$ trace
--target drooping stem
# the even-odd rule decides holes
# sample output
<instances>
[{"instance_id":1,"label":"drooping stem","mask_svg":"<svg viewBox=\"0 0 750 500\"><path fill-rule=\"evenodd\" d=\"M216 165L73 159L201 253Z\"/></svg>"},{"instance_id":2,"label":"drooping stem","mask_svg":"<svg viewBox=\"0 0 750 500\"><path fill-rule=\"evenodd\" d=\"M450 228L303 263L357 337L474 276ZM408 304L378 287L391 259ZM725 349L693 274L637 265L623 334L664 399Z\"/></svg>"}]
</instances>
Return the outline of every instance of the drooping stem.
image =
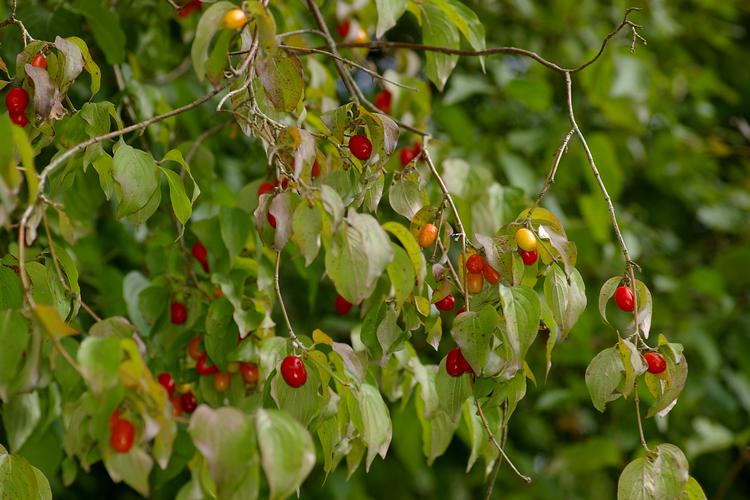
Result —
<instances>
[{"instance_id":1,"label":"drooping stem","mask_svg":"<svg viewBox=\"0 0 750 500\"><path fill-rule=\"evenodd\" d=\"M546 177L543 185L532 206L529 210L527 217L527 224L531 219L534 211L539 205L550 187L554 182L557 170L561 159L567 148L569 141L574 133L574 129L571 129L563 138L560 145L556 151L553 159L553 163Z\"/></svg>"},{"instance_id":2,"label":"drooping stem","mask_svg":"<svg viewBox=\"0 0 750 500\"><path fill-rule=\"evenodd\" d=\"M480 404L479 400L475 400L475 404L477 409L477 413L479 416L491 442L497 449L503 459L507 461L514 473L526 483L529 483L533 480L528 476L521 473L509 458L505 452L502 445L498 442L490 428L489 423Z\"/></svg>"},{"instance_id":3,"label":"drooping stem","mask_svg":"<svg viewBox=\"0 0 750 500\"><path fill-rule=\"evenodd\" d=\"M276 253L274 281L275 290L282 314L286 323L290 338L291 338L293 343L299 347L303 346L302 345L297 338L288 315L286 307L281 292L279 276L281 256L281 252L279 249Z\"/></svg>"},{"instance_id":4,"label":"drooping stem","mask_svg":"<svg viewBox=\"0 0 750 500\"><path fill-rule=\"evenodd\" d=\"M641 444L647 453L651 454L653 452L647 444L645 437L640 410L640 401L638 391L638 384L636 379L633 391L634 397L634 401L636 409L636 414L639 433Z\"/></svg>"}]
</instances>

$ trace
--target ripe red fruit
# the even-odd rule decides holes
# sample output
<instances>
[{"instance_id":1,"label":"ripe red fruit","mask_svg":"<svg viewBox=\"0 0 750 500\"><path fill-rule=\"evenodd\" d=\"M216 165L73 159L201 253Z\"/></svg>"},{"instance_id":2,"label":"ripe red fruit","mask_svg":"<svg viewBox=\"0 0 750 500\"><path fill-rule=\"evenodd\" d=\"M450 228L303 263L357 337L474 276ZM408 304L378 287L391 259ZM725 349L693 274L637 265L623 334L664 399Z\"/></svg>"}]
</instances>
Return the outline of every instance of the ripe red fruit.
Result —
<instances>
[{"instance_id":1,"label":"ripe red fruit","mask_svg":"<svg viewBox=\"0 0 750 500\"><path fill-rule=\"evenodd\" d=\"M277 226L276 220L274 216L269 212L267 214L267 220L270 226L275 229Z\"/></svg>"},{"instance_id":2,"label":"ripe red fruit","mask_svg":"<svg viewBox=\"0 0 750 500\"><path fill-rule=\"evenodd\" d=\"M401 165L404 167L411 163L418 155L418 152L413 148L408 146L403 148L400 152L399 156Z\"/></svg>"},{"instance_id":3,"label":"ripe red fruit","mask_svg":"<svg viewBox=\"0 0 750 500\"><path fill-rule=\"evenodd\" d=\"M501 277L499 273L491 266L485 262L482 273L484 277L490 284L494 285L498 283Z\"/></svg>"},{"instance_id":4,"label":"ripe red fruit","mask_svg":"<svg viewBox=\"0 0 750 500\"><path fill-rule=\"evenodd\" d=\"M121 413L119 409L115 409L113 413L111 415L109 420L109 424L110 428L113 427L120 418Z\"/></svg>"},{"instance_id":5,"label":"ripe red fruit","mask_svg":"<svg viewBox=\"0 0 750 500\"><path fill-rule=\"evenodd\" d=\"M350 312L353 307L353 304L349 302L344 298L340 295L337 294L335 301L335 310L338 315L342 316L346 315Z\"/></svg>"},{"instance_id":6,"label":"ripe red fruit","mask_svg":"<svg viewBox=\"0 0 750 500\"><path fill-rule=\"evenodd\" d=\"M447 294L444 298L434 303L438 310L444 311L448 311L452 310L455 306L456 302L455 298L452 294Z\"/></svg>"},{"instance_id":7,"label":"ripe red fruit","mask_svg":"<svg viewBox=\"0 0 750 500\"><path fill-rule=\"evenodd\" d=\"M288 178L286 177L284 177L281 182L281 188L282 190L286 190L288 186L289 182Z\"/></svg>"},{"instance_id":8,"label":"ripe red fruit","mask_svg":"<svg viewBox=\"0 0 750 500\"><path fill-rule=\"evenodd\" d=\"M257 382L259 377L259 372L258 367L255 363L247 362L240 362L239 370L244 382L249 384L253 384Z\"/></svg>"},{"instance_id":9,"label":"ripe red fruit","mask_svg":"<svg viewBox=\"0 0 750 500\"><path fill-rule=\"evenodd\" d=\"M320 174L320 168L319 164L317 160L315 160L312 166L311 171L311 179L313 179L317 178Z\"/></svg>"},{"instance_id":10,"label":"ripe red fruit","mask_svg":"<svg viewBox=\"0 0 750 500\"><path fill-rule=\"evenodd\" d=\"M132 423L126 419L118 419L111 428L110 441L112 448L119 453L127 453L132 448L135 436L135 429Z\"/></svg>"},{"instance_id":11,"label":"ripe red fruit","mask_svg":"<svg viewBox=\"0 0 750 500\"><path fill-rule=\"evenodd\" d=\"M635 306L634 297L633 293L631 289L625 286L621 286L616 289L614 296L615 302L620 309L626 312L632 312Z\"/></svg>"},{"instance_id":12,"label":"ripe red fruit","mask_svg":"<svg viewBox=\"0 0 750 500\"><path fill-rule=\"evenodd\" d=\"M483 277L481 273L467 273L466 281L469 294L477 294L481 292L483 285Z\"/></svg>"},{"instance_id":13,"label":"ripe red fruit","mask_svg":"<svg viewBox=\"0 0 750 500\"><path fill-rule=\"evenodd\" d=\"M449 375L453 377L458 377L464 373L473 371L471 367L464 357L459 347L454 347L448 354L446 360L446 370Z\"/></svg>"},{"instance_id":14,"label":"ripe red fruit","mask_svg":"<svg viewBox=\"0 0 750 500\"><path fill-rule=\"evenodd\" d=\"M16 113L10 113L9 116L12 122L17 125L23 128L28 124L28 119L24 111Z\"/></svg>"},{"instance_id":15,"label":"ripe red fruit","mask_svg":"<svg viewBox=\"0 0 750 500\"><path fill-rule=\"evenodd\" d=\"M180 325L185 323L187 318L187 310L185 306L181 303L177 302L172 302L170 306L170 318L172 323L176 325Z\"/></svg>"},{"instance_id":16,"label":"ripe red fruit","mask_svg":"<svg viewBox=\"0 0 750 500\"><path fill-rule=\"evenodd\" d=\"M648 352L642 355L648 366L648 372L654 374L659 374L665 371L667 366L664 358L661 354L653 352Z\"/></svg>"},{"instance_id":17,"label":"ripe red fruit","mask_svg":"<svg viewBox=\"0 0 750 500\"><path fill-rule=\"evenodd\" d=\"M194 243L191 249L191 254L201 265L204 271L207 273L209 272L209 268L207 256L207 250L203 244L199 241Z\"/></svg>"},{"instance_id":18,"label":"ripe red fruit","mask_svg":"<svg viewBox=\"0 0 750 500\"><path fill-rule=\"evenodd\" d=\"M263 181L259 186L257 191L257 195L260 196L271 192L275 189L274 184L268 181Z\"/></svg>"},{"instance_id":19,"label":"ripe red fruit","mask_svg":"<svg viewBox=\"0 0 750 500\"><path fill-rule=\"evenodd\" d=\"M307 379L307 373L303 362L299 357L292 355L287 355L281 363L281 373L284 380L291 388L298 388L305 384Z\"/></svg>"},{"instance_id":20,"label":"ripe red fruit","mask_svg":"<svg viewBox=\"0 0 750 500\"><path fill-rule=\"evenodd\" d=\"M231 382L231 375L227 373L216 373L214 375L213 384L216 391L221 393L226 391L229 387Z\"/></svg>"},{"instance_id":21,"label":"ripe red fruit","mask_svg":"<svg viewBox=\"0 0 750 500\"><path fill-rule=\"evenodd\" d=\"M350 30L351 24L350 20L344 20L339 23L337 27L337 31L340 37L344 38L348 35Z\"/></svg>"},{"instance_id":22,"label":"ripe red fruit","mask_svg":"<svg viewBox=\"0 0 750 500\"><path fill-rule=\"evenodd\" d=\"M374 103L375 107L384 113L389 114L391 110L392 98L391 92L386 89L381 91L375 96Z\"/></svg>"},{"instance_id":23,"label":"ripe red fruit","mask_svg":"<svg viewBox=\"0 0 750 500\"><path fill-rule=\"evenodd\" d=\"M190 391L184 393L180 398L180 403L182 408L186 413L191 414L194 412L197 407L197 400L194 394Z\"/></svg>"},{"instance_id":24,"label":"ripe red fruit","mask_svg":"<svg viewBox=\"0 0 750 500\"><path fill-rule=\"evenodd\" d=\"M218 367L213 364L209 365L208 363L210 362L206 353L200 355L195 368L198 374L202 376L214 375L219 372Z\"/></svg>"},{"instance_id":25,"label":"ripe red fruit","mask_svg":"<svg viewBox=\"0 0 750 500\"><path fill-rule=\"evenodd\" d=\"M467 259L466 263L466 267L470 273L482 273L484 266L484 260L481 256L477 254L473 254Z\"/></svg>"},{"instance_id":26,"label":"ripe red fruit","mask_svg":"<svg viewBox=\"0 0 750 500\"><path fill-rule=\"evenodd\" d=\"M183 410L183 409L180 396L175 395L171 397L171 401L173 408L173 416L177 417L178 416L182 414Z\"/></svg>"},{"instance_id":27,"label":"ripe red fruit","mask_svg":"<svg viewBox=\"0 0 750 500\"><path fill-rule=\"evenodd\" d=\"M364 161L369 159L372 153L372 143L366 136L359 134L350 138L348 146L353 155L360 160Z\"/></svg>"},{"instance_id":28,"label":"ripe red fruit","mask_svg":"<svg viewBox=\"0 0 750 500\"><path fill-rule=\"evenodd\" d=\"M32 66L44 69L47 67L47 63L46 58L43 54L39 53L38 53L33 57L32 62L31 61Z\"/></svg>"},{"instance_id":29,"label":"ripe red fruit","mask_svg":"<svg viewBox=\"0 0 750 500\"><path fill-rule=\"evenodd\" d=\"M432 245L436 240L439 232L437 227L433 224L428 223L423 226L419 233L418 238L418 242L421 248L426 248Z\"/></svg>"},{"instance_id":30,"label":"ripe red fruit","mask_svg":"<svg viewBox=\"0 0 750 500\"><path fill-rule=\"evenodd\" d=\"M466 311L466 307L465 306L461 306L456 312L455 315L457 316L461 314Z\"/></svg>"},{"instance_id":31,"label":"ripe red fruit","mask_svg":"<svg viewBox=\"0 0 750 500\"><path fill-rule=\"evenodd\" d=\"M191 358L195 360L199 360L203 352L200 348L200 345L202 340L201 336L195 336L191 341L188 347L188 353Z\"/></svg>"},{"instance_id":32,"label":"ripe red fruit","mask_svg":"<svg viewBox=\"0 0 750 500\"><path fill-rule=\"evenodd\" d=\"M178 9L177 16L178 17L182 18L187 16L194 11L201 11L201 0L192 0L191 2L187 3Z\"/></svg>"},{"instance_id":33,"label":"ripe red fruit","mask_svg":"<svg viewBox=\"0 0 750 500\"><path fill-rule=\"evenodd\" d=\"M23 112L28 104L29 98L28 94L22 87L14 87L9 90L5 100L6 106L11 115L15 113L19 113Z\"/></svg>"},{"instance_id":34,"label":"ripe red fruit","mask_svg":"<svg viewBox=\"0 0 750 500\"><path fill-rule=\"evenodd\" d=\"M171 374L167 372L164 372L158 375L158 380L159 384L163 386L167 392L170 397L172 396L175 390L176 385L174 379Z\"/></svg>"},{"instance_id":35,"label":"ripe red fruit","mask_svg":"<svg viewBox=\"0 0 750 500\"><path fill-rule=\"evenodd\" d=\"M528 266L532 265L536 262L538 258L538 254L536 250L529 251L519 250L520 255L524 264Z\"/></svg>"}]
</instances>

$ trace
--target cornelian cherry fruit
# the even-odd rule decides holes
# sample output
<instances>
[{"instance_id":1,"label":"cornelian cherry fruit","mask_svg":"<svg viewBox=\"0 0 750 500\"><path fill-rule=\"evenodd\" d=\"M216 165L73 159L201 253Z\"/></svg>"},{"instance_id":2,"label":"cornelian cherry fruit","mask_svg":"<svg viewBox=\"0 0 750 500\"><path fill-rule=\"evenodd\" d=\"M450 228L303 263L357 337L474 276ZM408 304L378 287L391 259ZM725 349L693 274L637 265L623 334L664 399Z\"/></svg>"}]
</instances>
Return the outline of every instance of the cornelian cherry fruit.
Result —
<instances>
[{"instance_id":1,"label":"cornelian cherry fruit","mask_svg":"<svg viewBox=\"0 0 750 500\"><path fill-rule=\"evenodd\" d=\"M9 90L5 99L6 106L10 114L15 114L23 112L28 104L29 98L28 94L22 87L14 87Z\"/></svg>"},{"instance_id":2,"label":"cornelian cherry fruit","mask_svg":"<svg viewBox=\"0 0 750 500\"><path fill-rule=\"evenodd\" d=\"M372 153L372 143L366 136L359 134L351 137L348 146L351 154L363 162L369 159Z\"/></svg>"},{"instance_id":3,"label":"cornelian cherry fruit","mask_svg":"<svg viewBox=\"0 0 750 500\"><path fill-rule=\"evenodd\" d=\"M449 294L444 297L435 303L436 308L442 311L446 312L452 310L455 306L456 302L455 297L451 294Z\"/></svg>"},{"instance_id":4,"label":"cornelian cherry fruit","mask_svg":"<svg viewBox=\"0 0 750 500\"><path fill-rule=\"evenodd\" d=\"M386 114L389 114L391 110L392 98L391 92L385 89L378 93L375 97L373 102L376 108Z\"/></svg>"},{"instance_id":5,"label":"cornelian cherry fruit","mask_svg":"<svg viewBox=\"0 0 750 500\"><path fill-rule=\"evenodd\" d=\"M418 242L421 248L426 248L432 245L436 241L438 234L438 228L434 224L428 223L423 226L419 233L418 238Z\"/></svg>"},{"instance_id":6,"label":"cornelian cherry fruit","mask_svg":"<svg viewBox=\"0 0 750 500\"><path fill-rule=\"evenodd\" d=\"M115 451L119 453L127 453L132 448L135 436L135 429L133 425L129 420L119 418L111 428L110 439L110 444Z\"/></svg>"},{"instance_id":7,"label":"cornelian cherry fruit","mask_svg":"<svg viewBox=\"0 0 750 500\"><path fill-rule=\"evenodd\" d=\"M239 366L239 370L244 382L248 384L253 384L257 382L259 378L259 372L257 364L250 362L241 362Z\"/></svg>"},{"instance_id":8,"label":"cornelian cherry fruit","mask_svg":"<svg viewBox=\"0 0 750 500\"><path fill-rule=\"evenodd\" d=\"M346 315L350 312L353 307L353 304L349 302L344 298L340 295L337 294L335 301L335 310L338 315L342 316Z\"/></svg>"},{"instance_id":9,"label":"cornelian cherry fruit","mask_svg":"<svg viewBox=\"0 0 750 500\"><path fill-rule=\"evenodd\" d=\"M529 251L519 250L520 255L524 264L530 266L534 264L538 259L538 254L536 250Z\"/></svg>"},{"instance_id":10,"label":"cornelian cherry fruit","mask_svg":"<svg viewBox=\"0 0 750 500\"><path fill-rule=\"evenodd\" d=\"M210 361L207 354L205 353L200 355L195 368L198 374L202 376L214 375L219 371L217 366L213 364L208 365Z\"/></svg>"},{"instance_id":11,"label":"cornelian cherry fruit","mask_svg":"<svg viewBox=\"0 0 750 500\"><path fill-rule=\"evenodd\" d=\"M263 181L259 186L257 190L257 195L260 196L264 194L270 193L274 191L275 187L272 183L268 181Z\"/></svg>"},{"instance_id":12,"label":"cornelian cherry fruit","mask_svg":"<svg viewBox=\"0 0 750 500\"><path fill-rule=\"evenodd\" d=\"M231 383L231 375L228 373L220 373L222 372L214 374L213 382L214 388L217 392L221 393L227 391Z\"/></svg>"},{"instance_id":13,"label":"cornelian cherry fruit","mask_svg":"<svg viewBox=\"0 0 750 500\"><path fill-rule=\"evenodd\" d=\"M188 353L191 358L198 361L203 353L201 347L202 338L201 336L197 336L193 338L188 346Z\"/></svg>"},{"instance_id":14,"label":"cornelian cherry fruit","mask_svg":"<svg viewBox=\"0 0 750 500\"><path fill-rule=\"evenodd\" d=\"M32 66L44 69L47 67L47 63L46 58L43 54L39 53L37 53L33 58L31 64Z\"/></svg>"},{"instance_id":15,"label":"cornelian cherry fruit","mask_svg":"<svg viewBox=\"0 0 750 500\"><path fill-rule=\"evenodd\" d=\"M304 385L307 379L307 372L302 359L293 355L287 355L281 363L281 373L284 380L291 388L298 388Z\"/></svg>"},{"instance_id":16,"label":"cornelian cherry fruit","mask_svg":"<svg viewBox=\"0 0 750 500\"><path fill-rule=\"evenodd\" d=\"M197 407L197 400L194 394L190 391L184 393L180 398L180 403L183 411L189 414L193 413Z\"/></svg>"},{"instance_id":17,"label":"cornelian cherry fruit","mask_svg":"<svg viewBox=\"0 0 750 500\"><path fill-rule=\"evenodd\" d=\"M482 272L485 280L489 282L490 284L494 285L499 282L501 277L499 273L491 266L485 262Z\"/></svg>"},{"instance_id":18,"label":"cornelian cherry fruit","mask_svg":"<svg viewBox=\"0 0 750 500\"><path fill-rule=\"evenodd\" d=\"M483 275L480 273L473 273L469 272L471 273L467 273L466 281L469 294L476 294L480 293L483 287Z\"/></svg>"},{"instance_id":19,"label":"cornelian cherry fruit","mask_svg":"<svg viewBox=\"0 0 750 500\"><path fill-rule=\"evenodd\" d=\"M626 312L633 312L635 305L634 296L632 290L625 286L621 286L616 289L614 296L615 302L620 309Z\"/></svg>"},{"instance_id":20,"label":"cornelian cherry fruit","mask_svg":"<svg viewBox=\"0 0 750 500\"><path fill-rule=\"evenodd\" d=\"M453 377L457 377L467 372L472 372L473 370L464 357L459 347L454 347L448 354L446 360L446 370L449 375Z\"/></svg>"},{"instance_id":21,"label":"cornelian cherry fruit","mask_svg":"<svg viewBox=\"0 0 750 500\"><path fill-rule=\"evenodd\" d=\"M343 20L338 24L337 28L337 32L341 38L345 38L349 33L351 25L351 22L348 20Z\"/></svg>"},{"instance_id":22,"label":"cornelian cherry fruit","mask_svg":"<svg viewBox=\"0 0 750 500\"><path fill-rule=\"evenodd\" d=\"M471 273L482 273L484 266L484 260L481 256L477 254L473 254L468 258L466 262L466 266L467 270Z\"/></svg>"},{"instance_id":23,"label":"cornelian cherry fruit","mask_svg":"<svg viewBox=\"0 0 750 500\"><path fill-rule=\"evenodd\" d=\"M178 302L172 302L170 306L170 319L173 324L177 325L181 325L185 323L187 318L187 309L182 303Z\"/></svg>"},{"instance_id":24,"label":"cornelian cherry fruit","mask_svg":"<svg viewBox=\"0 0 750 500\"><path fill-rule=\"evenodd\" d=\"M158 375L158 381L160 385L164 387L170 397L172 396L175 390L176 385L174 379L171 374L167 372L164 372Z\"/></svg>"},{"instance_id":25,"label":"cornelian cherry fruit","mask_svg":"<svg viewBox=\"0 0 750 500\"><path fill-rule=\"evenodd\" d=\"M667 367L666 362L664 358L661 354L653 352L648 352L642 355L647 364L648 368L648 372L654 374L659 374L664 372Z\"/></svg>"},{"instance_id":26,"label":"cornelian cherry fruit","mask_svg":"<svg viewBox=\"0 0 750 500\"><path fill-rule=\"evenodd\" d=\"M223 24L225 28L230 29L238 29L243 27L247 22L247 16L242 9L232 9L225 14L223 20Z\"/></svg>"}]
</instances>

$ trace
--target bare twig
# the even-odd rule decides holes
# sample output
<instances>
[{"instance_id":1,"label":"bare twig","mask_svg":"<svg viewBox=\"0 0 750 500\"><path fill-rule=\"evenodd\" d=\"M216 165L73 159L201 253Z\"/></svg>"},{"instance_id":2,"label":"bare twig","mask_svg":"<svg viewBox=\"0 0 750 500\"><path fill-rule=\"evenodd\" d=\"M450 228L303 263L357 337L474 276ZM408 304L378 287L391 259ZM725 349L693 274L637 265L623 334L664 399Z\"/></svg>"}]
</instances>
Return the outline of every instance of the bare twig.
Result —
<instances>
[{"instance_id":1,"label":"bare twig","mask_svg":"<svg viewBox=\"0 0 750 500\"><path fill-rule=\"evenodd\" d=\"M479 416L491 442L499 452L502 457L508 464L517 476L527 483L532 481L530 477L521 473L509 458L505 452L502 445L497 441L489 425L489 423L478 400L475 400L475 404L477 409L477 413Z\"/></svg>"},{"instance_id":2,"label":"bare twig","mask_svg":"<svg viewBox=\"0 0 750 500\"><path fill-rule=\"evenodd\" d=\"M645 438L640 410L640 401L638 391L638 384L636 379L633 391L634 395L634 399L636 410L636 414L639 433L640 440L642 446L648 454L655 453L648 446Z\"/></svg>"},{"instance_id":3,"label":"bare twig","mask_svg":"<svg viewBox=\"0 0 750 500\"><path fill-rule=\"evenodd\" d=\"M204 142L209 138L219 133L231 123L231 120L226 122L222 123L208 129L199 135L195 140L186 154L184 158L186 163L190 163L197 151L200 146Z\"/></svg>"},{"instance_id":4,"label":"bare twig","mask_svg":"<svg viewBox=\"0 0 750 500\"><path fill-rule=\"evenodd\" d=\"M4 20L0 21L0 29L8 25L16 25L21 32L22 36L22 43L24 48L29 44L27 43L34 41L34 39L30 34L26 28L23 22L16 18L17 0L10 0L10 13L8 17Z\"/></svg>"},{"instance_id":5,"label":"bare twig","mask_svg":"<svg viewBox=\"0 0 750 500\"><path fill-rule=\"evenodd\" d=\"M274 280L275 289L282 314L285 320L290 337L295 345L301 348L302 346L294 331L286 309L280 287L279 275L281 255L281 251L279 249L276 253Z\"/></svg>"},{"instance_id":6,"label":"bare twig","mask_svg":"<svg viewBox=\"0 0 750 500\"><path fill-rule=\"evenodd\" d=\"M546 177L544 184L531 208L529 210L526 220L527 223L531 220L533 212L539 205L546 194L549 188L554 181L560 161L567 148L569 141L574 133L574 129L571 129L564 137L554 156L553 163Z\"/></svg>"}]
</instances>

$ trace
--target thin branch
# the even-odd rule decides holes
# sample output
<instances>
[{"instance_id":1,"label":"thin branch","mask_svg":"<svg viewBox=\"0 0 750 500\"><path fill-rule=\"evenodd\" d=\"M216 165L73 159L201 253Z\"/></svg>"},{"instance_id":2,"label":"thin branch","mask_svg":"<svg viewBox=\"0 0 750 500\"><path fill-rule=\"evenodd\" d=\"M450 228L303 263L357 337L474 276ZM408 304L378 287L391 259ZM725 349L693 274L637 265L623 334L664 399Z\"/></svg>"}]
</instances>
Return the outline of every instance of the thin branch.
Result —
<instances>
[{"instance_id":1,"label":"thin branch","mask_svg":"<svg viewBox=\"0 0 750 500\"><path fill-rule=\"evenodd\" d=\"M184 158L185 162L189 164L192 159L203 142L204 142L209 138L219 133L231 123L231 120L226 122L222 123L208 129L199 135L194 141Z\"/></svg>"},{"instance_id":2,"label":"thin branch","mask_svg":"<svg viewBox=\"0 0 750 500\"><path fill-rule=\"evenodd\" d=\"M10 13L8 17L4 20L0 21L0 29L8 25L16 25L19 29L21 31L23 48L24 47L25 49L29 42L33 42L35 40L30 34L26 28L23 22L16 18L17 0L11 0L10 5Z\"/></svg>"},{"instance_id":3,"label":"thin branch","mask_svg":"<svg viewBox=\"0 0 750 500\"><path fill-rule=\"evenodd\" d=\"M328 48L333 55L339 56L336 44L333 39L322 15L315 1L316 0L306 0L309 9L313 15L318 26L326 41ZM359 103L361 93L359 89L351 76L344 66L342 62L336 59L334 62L338 72L341 77L346 88L351 98L357 103Z\"/></svg>"},{"instance_id":4,"label":"thin branch","mask_svg":"<svg viewBox=\"0 0 750 500\"><path fill-rule=\"evenodd\" d=\"M286 323L288 331L293 343L299 347L303 347L299 341L294 331L286 309L280 287L279 275L281 255L281 251L280 250L276 252L276 256L274 278L274 282L275 288L281 311Z\"/></svg>"},{"instance_id":5,"label":"thin branch","mask_svg":"<svg viewBox=\"0 0 750 500\"><path fill-rule=\"evenodd\" d=\"M447 265L451 274L456 285L459 289L460 293L464 296L466 301L466 294L464 291L463 284L460 279L450 259L447 254L447 250L438 236L437 242L437 246L445 256Z\"/></svg>"},{"instance_id":6,"label":"thin branch","mask_svg":"<svg viewBox=\"0 0 750 500\"><path fill-rule=\"evenodd\" d=\"M631 22L628 18L631 13L640 11L642 9L638 7L631 7L625 10L623 18L619 25L614 29L605 37L599 50L590 60L570 70L565 70L566 73L575 73L584 69L595 62L604 52L608 42L626 26L630 26L634 34L634 40L636 35L645 42L645 40L637 34L636 30L639 26ZM635 40L631 46L631 52L634 51Z\"/></svg>"},{"instance_id":7,"label":"thin branch","mask_svg":"<svg viewBox=\"0 0 750 500\"><path fill-rule=\"evenodd\" d=\"M475 400L476 409L479 416L491 442L499 452L503 459L507 461L508 464L517 476L527 483L529 483L533 480L528 476L521 473L509 458L503 449L502 445L497 440L491 430L488 421L478 400Z\"/></svg>"},{"instance_id":8,"label":"thin branch","mask_svg":"<svg viewBox=\"0 0 750 500\"><path fill-rule=\"evenodd\" d=\"M636 414L639 433L640 440L642 446L648 454L654 454L653 450L651 450L647 444L645 437L640 410L640 401L638 391L638 384L636 379L633 390L634 392L634 399L636 410Z\"/></svg>"},{"instance_id":9,"label":"thin branch","mask_svg":"<svg viewBox=\"0 0 750 500\"><path fill-rule=\"evenodd\" d=\"M570 140L575 131L572 128L564 137L554 156L553 163L546 177L544 184L531 208L529 210L526 220L527 222L531 220L533 212L539 205L546 194L550 186L554 183L557 170L561 159L566 150Z\"/></svg>"}]
</instances>

